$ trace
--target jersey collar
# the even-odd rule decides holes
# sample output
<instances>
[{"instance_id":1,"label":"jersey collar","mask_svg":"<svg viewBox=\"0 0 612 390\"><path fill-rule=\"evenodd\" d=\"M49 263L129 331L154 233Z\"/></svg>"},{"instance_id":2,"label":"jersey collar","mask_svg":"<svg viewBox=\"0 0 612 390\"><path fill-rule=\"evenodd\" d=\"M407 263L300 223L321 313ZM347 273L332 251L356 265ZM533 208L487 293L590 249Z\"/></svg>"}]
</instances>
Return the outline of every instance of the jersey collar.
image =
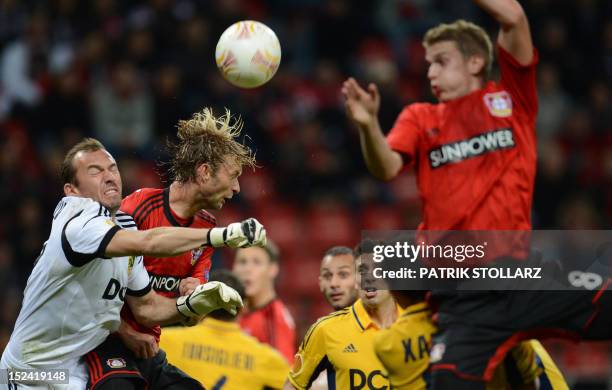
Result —
<instances>
[{"instance_id":1,"label":"jersey collar","mask_svg":"<svg viewBox=\"0 0 612 390\"><path fill-rule=\"evenodd\" d=\"M215 330L222 332L229 332L240 331L239 323L231 321L223 321L219 320L209 317L202 320L199 326Z\"/></svg>"},{"instance_id":2,"label":"jersey collar","mask_svg":"<svg viewBox=\"0 0 612 390\"><path fill-rule=\"evenodd\" d=\"M376 329L379 329L378 325L372 321L371 317L370 317L362 303L361 299L358 299L351 307L351 311L361 331L364 331L369 328L372 327ZM398 318L401 313L399 305L396 304L397 314L398 312Z\"/></svg>"},{"instance_id":3,"label":"jersey collar","mask_svg":"<svg viewBox=\"0 0 612 390\"><path fill-rule=\"evenodd\" d=\"M426 302L421 302L408 306L404 309L399 308L400 312L400 316L407 316L415 314L422 312L429 311L430 308Z\"/></svg>"},{"instance_id":4,"label":"jersey collar","mask_svg":"<svg viewBox=\"0 0 612 390\"><path fill-rule=\"evenodd\" d=\"M166 187L163 191L163 207L164 213L167 219L173 226L180 227L185 227L190 226L193 221L193 218L187 219L183 219L184 222L182 223L178 220L173 211L171 210L169 198L170 187Z\"/></svg>"}]
</instances>

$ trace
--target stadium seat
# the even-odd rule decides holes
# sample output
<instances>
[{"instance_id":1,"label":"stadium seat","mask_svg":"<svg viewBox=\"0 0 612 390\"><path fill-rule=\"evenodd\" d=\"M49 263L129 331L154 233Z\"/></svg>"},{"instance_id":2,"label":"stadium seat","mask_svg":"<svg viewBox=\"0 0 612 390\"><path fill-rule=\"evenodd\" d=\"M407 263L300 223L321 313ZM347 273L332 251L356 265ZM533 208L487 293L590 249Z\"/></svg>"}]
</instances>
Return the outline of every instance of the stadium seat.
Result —
<instances>
[{"instance_id":1,"label":"stadium seat","mask_svg":"<svg viewBox=\"0 0 612 390\"><path fill-rule=\"evenodd\" d=\"M416 177L413 172L403 172L395 179L388 184L395 199L399 202L410 202L419 199L419 195L417 186Z\"/></svg>"},{"instance_id":2,"label":"stadium seat","mask_svg":"<svg viewBox=\"0 0 612 390\"><path fill-rule=\"evenodd\" d=\"M378 205L372 205L365 207L365 208L361 216L361 227L365 230L398 230L403 228L403 224L401 212L394 206Z\"/></svg>"},{"instance_id":3,"label":"stadium seat","mask_svg":"<svg viewBox=\"0 0 612 390\"><path fill-rule=\"evenodd\" d=\"M268 171L264 168L260 168L253 171L252 169L244 169L244 173L240 176L241 198L245 200L254 208L266 203L268 203L276 198L276 189Z\"/></svg>"},{"instance_id":4,"label":"stadium seat","mask_svg":"<svg viewBox=\"0 0 612 390\"><path fill-rule=\"evenodd\" d=\"M358 242L360 235L360 231L359 220L358 222L344 205L327 205L315 206L310 209L306 218L306 224L309 238L308 241L311 249L316 253L322 254L326 250L333 246L340 245L353 246Z\"/></svg>"},{"instance_id":5,"label":"stadium seat","mask_svg":"<svg viewBox=\"0 0 612 390\"><path fill-rule=\"evenodd\" d=\"M319 294L318 280L320 264L320 259L310 254L305 250L303 255L298 254L291 257L283 257L281 260L281 275L278 281L278 287L281 292L281 296L302 296L306 295L311 296Z\"/></svg>"},{"instance_id":6,"label":"stadium seat","mask_svg":"<svg viewBox=\"0 0 612 390\"><path fill-rule=\"evenodd\" d=\"M235 222L240 221L246 218L245 215L237 204L229 202L223 206L222 210L211 212L216 218L217 222L217 226L226 226L231 223ZM259 221L263 223L265 222Z\"/></svg>"},{"instance_id":7,"label":"stadium seat","mask_svg":"<svg viewBox=\"0 0 612 390\"><path fill-rule=\"evenodd\" d=\"M253 214L266 228L268 237L278 245L281 252L281 259L285 259L288 256L292 256L303 251L304 242L303 235L303 228L297 208L290 204L274 202L264 206L254 209Z\"/></svg>"},{"instance_id":8,"label":"stadium seat","mask_svg":"<svg viewBox=\"0 0 612 390\"><path fill-rule=\"evenodd\" d=\"M320 292L317 300L313 300L310 309L309 317L313 322L319 318L327 315L334 311L334 310L324 298Z\"/></svg>"}]
</instances>

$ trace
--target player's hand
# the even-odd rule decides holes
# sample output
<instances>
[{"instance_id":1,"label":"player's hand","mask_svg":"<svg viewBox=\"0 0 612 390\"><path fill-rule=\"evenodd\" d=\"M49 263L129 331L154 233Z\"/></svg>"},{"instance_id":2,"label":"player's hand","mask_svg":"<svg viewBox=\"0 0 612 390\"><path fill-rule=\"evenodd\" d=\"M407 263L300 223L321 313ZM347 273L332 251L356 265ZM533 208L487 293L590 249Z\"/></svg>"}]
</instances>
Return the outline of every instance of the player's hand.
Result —
<instances>
[{"instance_id":1,"label":"player's hand","mask_svg":"<svg viewBox=\"0 0 612 390\"><path fill-rule=\"evenodd\" d=\"M183 296L191 294L200 283L200 279L192 277L186 277L188 278L181 279L179 286L179 295Z\"/></svg>"},{"instance_id":2,"label":"player's hand","mask_svg":"<svg viewBox=\"0 0 612 390\"><path fill-rule=\"evenodd\" d=\"M183 296L178 298L176 303L178 311L186 317L190 318L204 316L210 312L219 309L223 309L227 311L232 315L236 315L239 309L243 307L243 302L238 292L232 288L221 282L213 281L197 286L189 296Z\"/></svg>"},{"instance_id":3,"label":"player's hand","mask_svg":"<svg viewBox=\"0 0 612 390\"><path fill-rule=\"evenodd\" d=\"M141 333L135 330L128 324L123 321L121 321L119 328L117 332L125 346L133 352L137 358L146 359L156 356L159 351L159 346L154 336L145 333Z\"/></svg>"},{"instance_id":4,"label":"player's hand","mask_svg":"<svg viewBox=\"0 0 612 390\"><path fill-rule=\"evenodd\" d=\"M369 127L377 120L380 103L380 96L376 85L372 83L369 84L366 91L358 84L354 78L349 78L344 82L341 90L345 100L345 107L348 118L356 124L360 128L365 128Z\"/></svg>"},{"instance_id":5,"label":"player's hand","mask_svg":"<svg viewBox=\"0 0 612 390\"><path fill-rule=\"evenodd\" d=\"M226 246L232 248L241 248L253 246L265 246L267 241L266 236L266 231L262 224L252 217L241 222L232 223L224 228L213 228L208 231L208 243L214 247Z\"/></svg>"}]
</instances>

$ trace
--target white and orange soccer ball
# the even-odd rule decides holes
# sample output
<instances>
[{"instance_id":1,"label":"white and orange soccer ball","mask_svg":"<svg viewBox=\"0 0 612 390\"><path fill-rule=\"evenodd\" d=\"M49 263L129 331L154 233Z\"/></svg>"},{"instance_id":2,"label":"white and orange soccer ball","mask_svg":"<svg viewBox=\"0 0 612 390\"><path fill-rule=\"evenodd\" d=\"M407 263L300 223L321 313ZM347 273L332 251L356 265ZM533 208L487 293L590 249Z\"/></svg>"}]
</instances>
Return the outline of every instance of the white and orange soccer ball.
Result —
<instances>
[{"instance_id":1,"label":"white and orange soccer ball","mask_svg":"<svg viewBox=\"0 0 612 390\"><path fill-rule=\"evenodd\" d=\"M279 66L281 58L281 49L279 41L273 30L260 22L247 20L235 23L226 29L221 36L217 44L215 54L216 63L223 77L233 85L243 88L254 88L263 85L273 77Z\"/></svg>"}]
</instances>

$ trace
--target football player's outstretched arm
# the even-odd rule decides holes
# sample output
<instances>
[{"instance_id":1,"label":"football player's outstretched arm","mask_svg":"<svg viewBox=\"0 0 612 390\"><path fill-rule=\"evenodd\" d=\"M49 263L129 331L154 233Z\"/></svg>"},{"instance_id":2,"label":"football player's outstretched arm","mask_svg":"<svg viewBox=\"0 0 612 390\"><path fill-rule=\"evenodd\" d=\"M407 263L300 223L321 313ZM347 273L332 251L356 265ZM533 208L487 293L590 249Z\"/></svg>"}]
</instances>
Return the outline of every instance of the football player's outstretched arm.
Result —
<instances>
[{"instance_id":1,"label":"football player's outstretched arm","mask_svg":"<svg viewBox=\"0 0 612 390\"><path fill-rule=\"evenodd\" d=\"M203 245L210 245L214 247L226 246L236 248L252 246L264 246L266 242L266 230L255 218L250 218L244 221L233 223L225 227L206 229L171 227L161 227L142 231L128 230L119 230L111 239L106 248L105 255L109 257L132 255L146 255L160 257L170 257L199 247Z\"/></svg>"},{"instance_id":2,"label":"football player's outstretched arm","mask_svg":"<svg viewBox=\"0 0 612 390\"><path fill-rule=\"evenodd\" d=\"M157 325L165 325L182 322L185 318L177 309L176 299L165 297L156 293L154 290L150 290L148 293L141 297L126 295L126 301L134 315L136 320L143 325L150 327Z\"/></svg>"},{"instance_id":3,"label":"football player's outstretched arm","mask_svg":"<svg viewBox=\"0 0 612 390\"><path fill-rule=\"evenodd\" d=\"M529 25L526 14L520 4L515 0L474 0L475 3L494 18L499 23L501 27L498 39L498 44L511 54L520 64L525 65L530 64L533 59L533 45Z\"/></svg>"},{"instance_id":4,"label":"football player's outstretched arm","mask_svg":"<svg viewBox=\"0 0 612 390\"><path fill-rule=\"evenodd\" d=\"M342 93L345 99L345 107L347 116L356 126L359 130L361 150L370 173L380 180L389 180L397 176L403 165L402 157L399 153L391 149L387 143L379 124L378 115L380 104L380 96L376 84L370 83L366 92L352 77L344 82L342 89Z\"/></svg>"},{"instance_id":5,"label":"football player's outstretched arm","mask_svg":"<svg viewBox=\"0 0 612 390\"><path fill-rule=\"evenodd\" d=\"M127 295L126 300L137 321L146 326L164 325L198 319L215 310L224 309L234 316L243 306L242 299L237 291L221 282L215 281L197 286L189 296L182 296L177 299L169 298L160 295L152 290L140 297Z\"/></svg>"}]
</instances>

